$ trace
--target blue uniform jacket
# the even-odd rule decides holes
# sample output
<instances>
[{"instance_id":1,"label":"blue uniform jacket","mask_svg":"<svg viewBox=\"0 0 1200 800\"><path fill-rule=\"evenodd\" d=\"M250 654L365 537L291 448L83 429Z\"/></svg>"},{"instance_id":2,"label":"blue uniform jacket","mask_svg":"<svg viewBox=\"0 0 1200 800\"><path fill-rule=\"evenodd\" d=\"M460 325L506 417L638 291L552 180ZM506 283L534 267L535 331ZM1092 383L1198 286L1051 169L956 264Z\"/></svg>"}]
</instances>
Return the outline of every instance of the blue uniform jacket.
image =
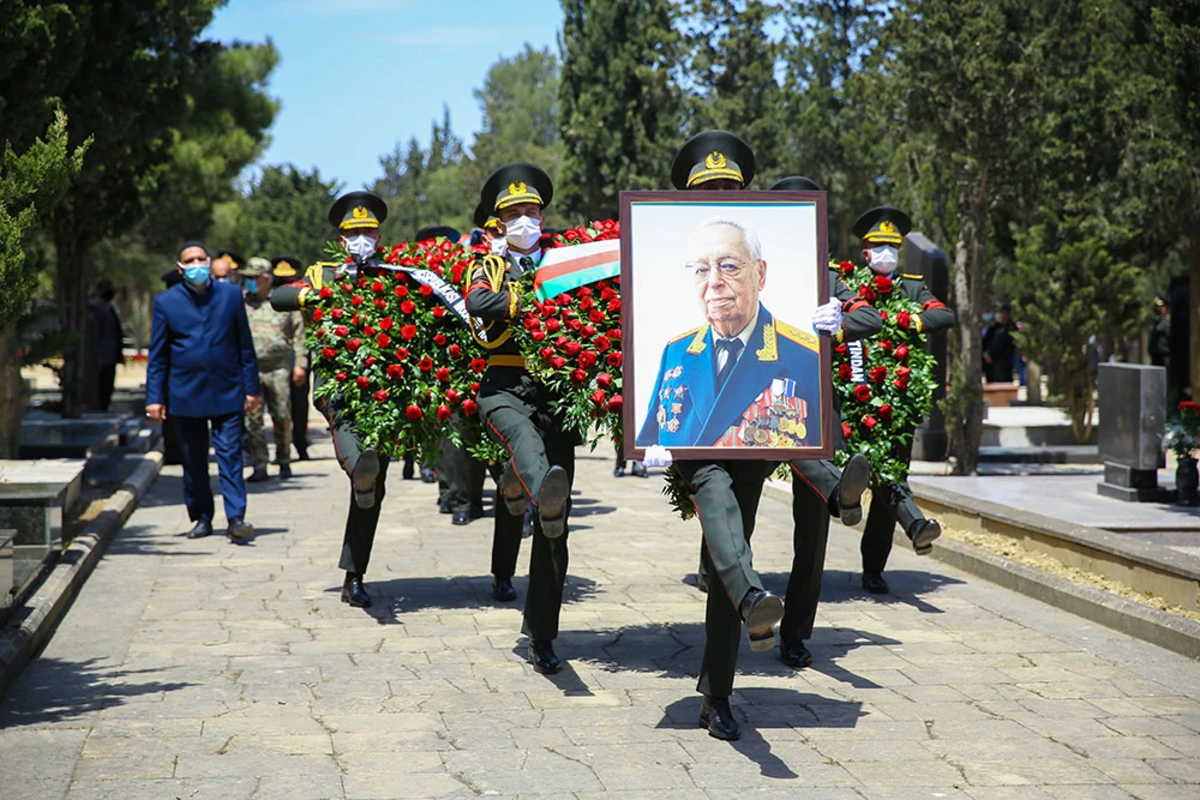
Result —
<instances>
[{"instance_id":1,"label":"blue uniform jacket","mask_svg":"<svg viewBox=\"0 0 1200 800\"><path fill-rule=\"evenodd\" d=\"M760 304L756 327L721 392L714 396L716 360L711 327L707 324L676 337L665 347L646 419L635 441L639 448L655 444L667 447L768 446L816 447L820 445L820 367L818 338L776 319Z\"/></svg>"},{"instance_id":2,"label":"blue uniform jacket","mask_svg":"<svg viewBox=\"0 0 1200 800\"><path fill-rule=\"evenodd\" d=\"M156 295L153 304L152 332L147 367L147 405L164 404L170 416L210 418L243 410L246 396L261 394L257 363L240 286L212 281L203 293L195 292L182 282Z\"/></svg>"}]
</instances>

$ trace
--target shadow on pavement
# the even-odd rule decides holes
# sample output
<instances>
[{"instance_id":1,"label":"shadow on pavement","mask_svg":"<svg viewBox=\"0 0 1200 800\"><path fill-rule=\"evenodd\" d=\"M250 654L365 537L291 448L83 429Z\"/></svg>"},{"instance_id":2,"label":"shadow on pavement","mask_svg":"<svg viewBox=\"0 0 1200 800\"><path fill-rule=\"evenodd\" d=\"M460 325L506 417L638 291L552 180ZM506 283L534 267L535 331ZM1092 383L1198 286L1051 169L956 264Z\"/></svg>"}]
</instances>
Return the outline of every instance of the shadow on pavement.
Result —
<instances>
[{"instance_id":1,"label":"shadow on pavement","mask_svg":"<svg viewBox=\"0 0 1200 800\"><path fill-rule=\"evenodd\" d=\"M922 613L942 614L943 610L920 596L934 594L946 586L963 584L964 581L944 575L915 570L885 570L884 575L892 591L884 595L873 595L862 589L860 572L835 569L826 569L823 575L820 600L820 604L833 604L852 601L866 601L887 605L903 604L912 606ZM781 596L785 596L790 573L777 572L773 573L760 573L765 588ZM680 581L694 587L696 579L694 575L687 575Z\"/></svg>"},{"instance_id":2,"label":"shadow on pavement","mask_svg":"<svg viewBox=\"0 0 1200 800\"><path fill-rule=\"evenodd\" d=\"M36 660L36 668L26 670L0 709L0 729L31 725L39 725L72 720L102 709L122 705L134 698L180 690L195 684L182 682L167 683L156 681L144 683L129 682L129 678L145 672L159 672L157 669L138 671L104 669L97 666L98 659L78 661L41 657Z\"/></svg>"},{"instance_id":3,"label":"shadow on pavement","mask_svg":"<svg viewBox=\"0 0 1200 800\"><path fill-rule=\"evenodd\" d=\"M498 603L491 598L492 575L481 576L429 577L413 577L376 581L366 580L366 587L374 602L371 608L362 610L381 624L398 624L398 615L425 611L501 608L522 609L528 586L528 578L514 578L514 586L519 594L515 603ZM563 604L582 603L596 593L596 583L590 579L568 575L563 593ZM325 589L329 593L341 593L341 584Z\"/></svg>"}]
</instances>

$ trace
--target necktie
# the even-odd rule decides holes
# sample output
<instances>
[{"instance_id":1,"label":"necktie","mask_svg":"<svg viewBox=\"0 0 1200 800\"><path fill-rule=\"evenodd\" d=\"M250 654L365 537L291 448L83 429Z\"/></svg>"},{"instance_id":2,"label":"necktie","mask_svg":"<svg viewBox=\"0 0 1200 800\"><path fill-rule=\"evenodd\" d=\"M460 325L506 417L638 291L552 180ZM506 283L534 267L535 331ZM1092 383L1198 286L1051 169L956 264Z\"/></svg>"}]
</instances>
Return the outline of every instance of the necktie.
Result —
<instances>
[{"instance_id":1,"label":"necktie","mask_svg":"<svg viewBox=\"0 0 1200 800\"><path fill-rule=\"evenodd\" d=\"M740 338L718 339L715 344L719 351L727 352L727 357L724 364L720 369L716 378L716 392L720 391L729 375L733 370L739 355L744 346Z\"/></svg>"}]
</instances>

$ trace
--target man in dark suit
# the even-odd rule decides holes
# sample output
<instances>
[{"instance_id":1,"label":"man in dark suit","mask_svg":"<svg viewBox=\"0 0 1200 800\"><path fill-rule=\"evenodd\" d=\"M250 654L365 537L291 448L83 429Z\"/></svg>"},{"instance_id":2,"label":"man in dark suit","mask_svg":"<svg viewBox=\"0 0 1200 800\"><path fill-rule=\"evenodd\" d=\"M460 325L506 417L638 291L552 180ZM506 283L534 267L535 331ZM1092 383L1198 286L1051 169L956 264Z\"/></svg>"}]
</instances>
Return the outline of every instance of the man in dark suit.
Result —
<instances>
[{"instance_id":1,"label":"man in dark suit","mask_svg":"<svg viewBox=\"0 0 1200 800\"><path fill-rule=\"evenodd\" d=\"M114 389L117 366L124 363L123 352L123 329L113 301L115 297L115 289L111 280L105 278L98 282L95 297L89 305L89 332L95 348L97 367L97 403L100 411L109 410Z\"/></svg>"},{"instance_id":2,"label":"man in dark suit","mask_svg":"<svg viewBox=\"0 0 1200 800\"><path fill-rule=\"evenodd\" d=\"M242 467L243 409L257 407L261 393L257 362L240 287L212 280L210 253L201 242L186 242L177 253L177 269L184 279L155 297L153 306L152 331L147 370L147 416L161 423L169 415L177 420L182 445L185 502L194 525L187 538L200 538L211 534L214 505L207 467L209 428L218 466L229 538L237 543L252 538L254 527L245 521L246 495Z\"/></svg>"}]
</instances>

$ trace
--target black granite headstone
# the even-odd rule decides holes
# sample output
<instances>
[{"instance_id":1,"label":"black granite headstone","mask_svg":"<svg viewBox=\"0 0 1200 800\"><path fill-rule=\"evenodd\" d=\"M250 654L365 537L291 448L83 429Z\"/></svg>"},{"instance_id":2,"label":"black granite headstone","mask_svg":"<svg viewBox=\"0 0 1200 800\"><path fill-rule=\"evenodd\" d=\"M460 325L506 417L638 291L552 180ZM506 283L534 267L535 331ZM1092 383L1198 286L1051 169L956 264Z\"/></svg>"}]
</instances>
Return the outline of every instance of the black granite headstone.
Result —
<instances>
[{"instance_id":1,"label":"black granite headstone","mask_svg":"<svg viewBox=\"0 0 1200 800\"><path fill-rule=\"evenodd\" d=\"M1098 395L1099 415L1098 438L1100 456L1105 465L1104 481L1097 486L1100 495L1133 502L1149 502L1162 500L1162 493L1157 483L1157 469L1161 462L1162 449L1160 437L1166 417L1166 373L1164 368L1134 364L1106 363L1098 366Z\"/></svg>"},{"instance_id":2,"label":"black granite headstone","mask_svg":"<svg viewBox=\"0 0 1200 800\"><path fill-rule=\"evenodd\" d=\"M945 395L946 371L947 331L938 331L927 337L926 348L935 357L933 405L928 418L914 432L913 457L924 461L944 461L947 455L947 435L943 413L938 405ZM949 305L949 268L947 255L921 232L912 232L905 237L903 274L921 274L930 290L939 300Z\"/></svg>"}]
</instances>

